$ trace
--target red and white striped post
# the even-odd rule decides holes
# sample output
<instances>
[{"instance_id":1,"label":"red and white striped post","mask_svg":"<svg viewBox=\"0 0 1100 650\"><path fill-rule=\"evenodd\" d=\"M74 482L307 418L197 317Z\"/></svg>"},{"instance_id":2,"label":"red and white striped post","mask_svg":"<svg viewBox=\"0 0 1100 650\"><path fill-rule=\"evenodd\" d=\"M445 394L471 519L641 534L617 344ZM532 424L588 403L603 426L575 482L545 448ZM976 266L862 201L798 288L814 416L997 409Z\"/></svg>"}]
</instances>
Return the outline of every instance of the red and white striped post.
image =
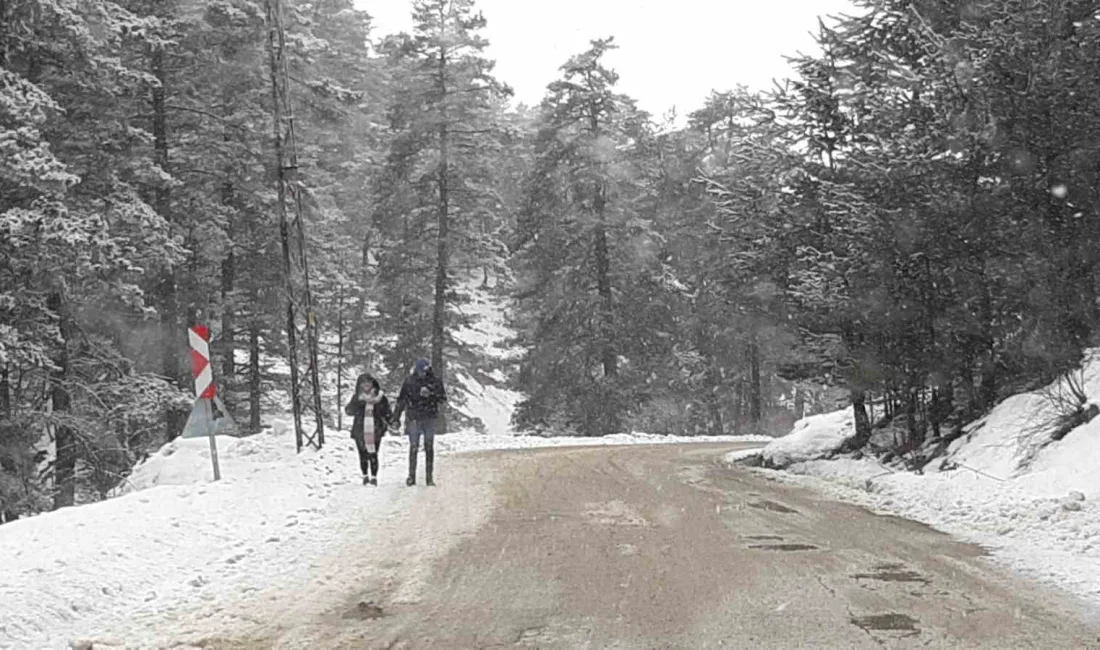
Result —
<instances>
[{"instance_id":1,"label":"red and white striped post","mask_svg":"<svg viewBox=\"0 0 1100 650\"><path fill-rule=\"evenodd\" d=\"M202 421L206 423L206 427L209 439L213 469L214 480L220 480L220 474L216 444L212 402L216 394L216 387L213 381L209 347L210 334L208 329L205 325L197 324L189 328L189 339L191 350L192 367L195 384L196 404L192 414L192 418L201 413Z\"/></svg>"},{"instance_id":2,"label":"red and white striped post","mask_svg":"<svg viewBox=\"0 0 1100 650\"><path fill-rule=\"evenodd\" d=\"M216 393L216 389L212 376L212 369L210 363L209 341L210 337L208 328L204 325L196 324L189 329L189 337L195 389L197 399L213 399Z\"/></svg>"}]
</instances>

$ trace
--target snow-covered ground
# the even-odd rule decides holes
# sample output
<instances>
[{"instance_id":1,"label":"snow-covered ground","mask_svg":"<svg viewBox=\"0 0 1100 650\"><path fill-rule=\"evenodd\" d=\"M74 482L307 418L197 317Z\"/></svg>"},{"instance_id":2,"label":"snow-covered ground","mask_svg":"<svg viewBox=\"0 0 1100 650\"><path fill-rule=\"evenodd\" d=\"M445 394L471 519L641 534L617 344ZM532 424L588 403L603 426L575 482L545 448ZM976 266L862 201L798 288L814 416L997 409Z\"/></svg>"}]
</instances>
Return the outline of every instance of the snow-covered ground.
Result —
<instances>
[{"instance_id":1,"label":"snow-covered ground","mask_svg":"<svg viewBox=\"0 0 1100 650\"><path fill-rule=\"evenodd\" d=\"M514 434L511 424L512 413L521 399L521 395L507 388L507 377L504 369L518 357L519 351L507 346L507 342L514 336L514 332L507 324L507 306L504 299L479 288L476 279L465 282L464 291L470 298L470 303L463 307L464 315L473 316L475 320L470 326L459 329L455 334L455 338L462 343L479 348L490 366L479 379L461 371L456 379L468 396L462 411L470 417L480 419L487 433L493 435L507 435Z\"/></svg>"},{"instance_id":2,"label":"snow-covered ground","mask_svg":"<svg viewBox=\"0 0 1100 650\"><path fill-rule=\"evenodd\" d=\"M1077 595L1100 604L1100 417L1071 431L1062 441L1045 444L1052 430L1038 425L1049 422L1050 401L1041 392L1014 396L1000 404L988 416L968 427L969 434L952 444L946 457L932 460L920 474L887 468L872 460L843 458L820 461L854 432L849 410L800 420L790 436L776 440L759 452L767 459L792 462L785 472L759 470L774 478L801 483L879 511L915 519L991 549L994 558L1035 579L1067 589ZM1084 366L1085 392L1092 403L1100 401L1100 365L1093 354ZM754 452L744 452L727 460L742 460Z\"/></svg>"},{"instance_id":3,"label":"snow-covered ground","mask_svg":"<svg viewBox=\"0 0 1100 650\"><path fill-rule=\"evenodd\" d=\"M352 443L342 435L322 451L296 454L292 432L281 422L275 428L249 438L218 438L222 480L213 484L207 439L181 439L166 446L133 473L128 494L103 502L50 513L5 525L0 531L0 556L7 560L0 578L0 648L64 648L73 639L93 638L102 643L151 644L150 635L171 634L195 612L230 612L276 585L294 582L343 542L346 522L355 517L386 518L404 503L394 479L373 491L358 484ZM385 474L396 480L399 473L391 468L400 456L390 443L384 451ZM157 625L138 625L154 619Z\"/></svg>"},{"instance_id":4,"label":"snow-covered ground","mask_svg":"<svg viewBox=\"0 0 1100 650\"><path fill-rule=\"evenodd\" d=\"M471 376L461 378L471 395L467 413L484 421L486 432L462 431L437 438L439 489L404 487L407 442L399 435L383 439L379 487L361 486L355 449L346 432L328 430L325 448L296 454L292 424L277 418L265 432L245 438L219 437L217 442L222 480L213 483L208 439L181 439L169 444L133 471L119 497L0 525L0 648L119 647L185 647L226 634L261 629L264 621L303 621L336 604L325 600L356 593L364 580L398 581L398 599L415 602L419 586L414 576L465 532L476 528L489 512L492 476L459 471L464 461L455 455L472 451L578 445L674 444L686 440L638 433L588 439L517 436L510 426L511 412L519 396L498 386L486 386ZM474 304L487 317L463 334L465 340L505 357L511 352L497 346L507 335L500 301L485 296ZM695 442L769 441L766 437L698 437Z\"/></svg>"}]
</instances>

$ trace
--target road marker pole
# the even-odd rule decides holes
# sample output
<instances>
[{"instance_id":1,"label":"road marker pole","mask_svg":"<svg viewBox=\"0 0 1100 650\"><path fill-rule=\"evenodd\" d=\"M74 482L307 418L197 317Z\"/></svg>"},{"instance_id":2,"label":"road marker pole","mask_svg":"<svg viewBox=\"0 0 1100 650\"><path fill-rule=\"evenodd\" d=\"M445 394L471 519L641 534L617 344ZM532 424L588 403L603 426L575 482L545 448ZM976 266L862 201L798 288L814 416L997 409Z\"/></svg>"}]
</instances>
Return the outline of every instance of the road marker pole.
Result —
<instances>
[{"instance_id":1,"label":"road marker pole","mask_svg":"<svg viewBox=\"0 0 1100 650\"><path fill-rule=\"evenodd\" d=\"M196 402L185 430L189 437L197 437L205 433L209 440L214 480L220 480L220 474L215 435L216 429L212 405L213 400L216 399L216 387L213 381L209 347L210 333L206 325L196 324L189 329L193 376L195 383Z\"/></svg>"}]
</instances>

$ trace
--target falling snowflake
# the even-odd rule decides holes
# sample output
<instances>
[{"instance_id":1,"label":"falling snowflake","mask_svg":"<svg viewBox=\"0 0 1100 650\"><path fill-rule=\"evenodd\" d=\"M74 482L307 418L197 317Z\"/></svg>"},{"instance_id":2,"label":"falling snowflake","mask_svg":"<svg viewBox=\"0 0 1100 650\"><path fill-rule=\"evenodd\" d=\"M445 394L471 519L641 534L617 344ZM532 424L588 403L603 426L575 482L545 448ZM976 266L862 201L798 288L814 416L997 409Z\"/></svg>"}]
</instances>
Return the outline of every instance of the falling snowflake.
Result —
<instances>
[{"instance_id":1,"label":"falling snowflake","mask_svg":"<svg viewBox=\"0 0 1100 650\"><path fill-rule=\"evenodd\" d=\"M1051 194L1057 198L1063 199L1067 196L1068 192L1068 188L1063 184L1059 184L1051 187Z\"/></svg>"}]
</instances>

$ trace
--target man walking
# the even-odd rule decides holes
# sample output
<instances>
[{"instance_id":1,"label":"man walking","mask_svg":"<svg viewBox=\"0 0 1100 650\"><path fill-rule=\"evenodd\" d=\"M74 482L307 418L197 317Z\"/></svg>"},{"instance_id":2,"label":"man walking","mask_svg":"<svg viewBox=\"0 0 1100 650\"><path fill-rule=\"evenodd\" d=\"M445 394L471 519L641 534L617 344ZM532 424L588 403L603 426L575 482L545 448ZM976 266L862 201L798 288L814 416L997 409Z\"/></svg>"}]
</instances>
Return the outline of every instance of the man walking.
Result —
<instances>
[{"instance_id":1,"label":"man walking","mask_svg":"<svg viewBox=\"0 0 1100 650\"><path fill-rule=\"evenodd\" d=\"M426 484L430 486L434 485L433 477L434 443L440 404L446 400L446 396L442 380L435 376L430 363L425 359L419 359L415 362L413 373L406 379L401 387L393 417L394 426L398 426L401 415L407 410L406 432L410 442L409 455L409 473L406 483L409 487L415 485L417 460L420 441L423 436L425 449L425 470Z\"/></svg>"}]
</instances>

